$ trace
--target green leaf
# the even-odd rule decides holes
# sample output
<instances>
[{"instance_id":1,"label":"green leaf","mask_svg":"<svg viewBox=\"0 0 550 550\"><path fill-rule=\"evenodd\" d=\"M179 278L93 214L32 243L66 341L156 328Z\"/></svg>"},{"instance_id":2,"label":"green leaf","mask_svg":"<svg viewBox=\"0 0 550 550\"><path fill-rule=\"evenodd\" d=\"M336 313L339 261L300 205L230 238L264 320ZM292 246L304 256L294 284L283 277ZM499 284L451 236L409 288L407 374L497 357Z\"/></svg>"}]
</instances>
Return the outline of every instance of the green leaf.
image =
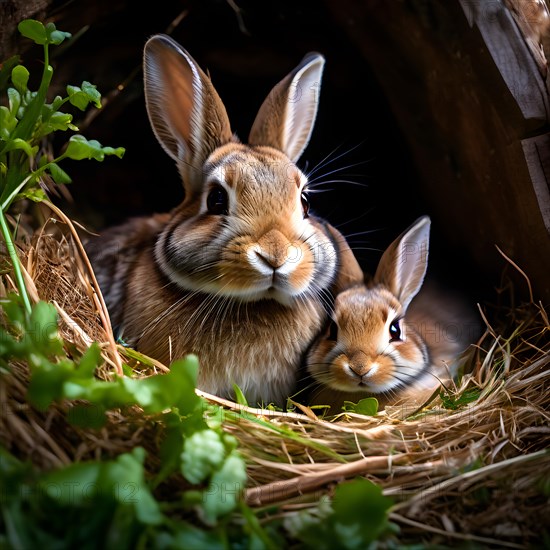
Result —
<instances>
[{"instance_id":1,"label":"green leaf","mask_svg":"<svg viewBox=\"0 0 550 550\"><path fill-rule=\"evenodd\" d=\"M477 388L467 388L462 394L458 395L454 395L441 391L439 395L442 401L442 404L444 408L452 410L456 410L463 406L475 401L480 397L481 391Z\"/></svg>"},{"instance_id":2,"label":"green leaf","mask_svg":"<svg viewBox=\"0 0 550 550\"><path fill-rule=\"evenodd\" d=\"M48 88L50 82L53 74L53 68L49 65L44 69L40 86L38 93L31 93L31 100L27 104L21 115L20 121L12 136L24 139L29 139L33 132L41 114Z\"/></svg>"},{"instance_id":3,"label":"green leaf","mask_svg":"<svg viewBox=\"0 0 550 550\"><path fill-rule=\"evenodd\" d=\"M368 416L374 416L377 414L379 405L377 399L373 397L361 399L358 403L354 403L349 401L344 401L343 410L347 412L352 412L363 415Z\"/></svg>"},{"instance_id":4,"label":"green leaf","mask_svg":"<svg viewBox=\"0 0 550 550\"><path fill-rule=\"evenodd\" d=\"M64 104L66 100L60 96L56 96L50 105L46 105L46 107L48 107L54 112L58 111L60 107Z\"/></svg>"},{"instance_id":5,"label":"green leaf","mask_svg":"<svg viewBox=\"0 0 550 550\"><path fill-rule=\"evenodd\" d=\"M226 454L226 450L221 435L214 431L206 429L195 433L185 439L182 455L181 454L182 463L181 467L183 476L190 482L197 485L203 481L222 465Z\"/></svg>"},{"instance_id":6,"label":"green leaf","mask_svg":"<svg viewBox=\"0 0 550 550\"><path fill-rule=\"evenodd\" d=\"M197 377L199 365L198 358L194 355L189 355L182 359L174 362L170 366L170 373L173 383L177 388L177 398L174 404L178 409L181 415L191 414L201 402L201 398L194 392L197 384Z\"/></svg>"},{"instance_id":7,"label":"green leaf","mask_svg":"<svg viewBox=\"0 0 550 550\"><path fill-rule=\"evenodd\" d=\"M99 490L98 483L103 465L99 462L89 462L85 463L73 463L68 466L53 471L44 475L41 484L41 489L51 498L59 503L71 506L79 506L94 496L94 494Z\"/></svg>"},{"instance_id":8,"label":"green leaf","mask_svg":"<svg viewBox=\"0 0 550 550\"><path fill-rule=\"evenodd\" d=\"M0 139L7 141L10 139L10 136L17 124L17 119L13 113L5 106L0 106Z\"/></svg>"},{"instance_id":9,"label":"green leaf","mask_svg":"<svg viewBox=\"0 0 550 550\"><path fill-rule=\"evenodd\" d=\"M26 93L29 77L29 71L22 65L18 65L12 69L11 79L16 89L22 94Z\"/></svg>"},{"instance_id":10,"label":"green leaf","mask_svg":"<svg viewBox=\"0 0 550 550\"><path fill-rule=\"evenodd\" d=\"M71 37L70 33L57 30L54 23L47 23L45 26L37 20L27 19L19 23L18 28L19 32L24 36L32 40L37 44L43 45L48 44L53 44L57 45L63 42L67 38Z\"/></svg>"},{"instance_id":11,"label":"green leaf","mask_svg":"<svg viewBox=\"0 0 550 550\"><path fill-rule=\"evenodd\" d=\"M206 531L196 526L180 522L173 521L173 524L176 528L173 535L165 532L160 533L162 536L162 543L152 544L153 548L176 550L197 550L201 549L208 550L228 550L228 545L225 533L211 530ZM240 544L233 546L236 548L248 548L241 540ZM251 547L250 550L256 550Z\"/></svg>"},{"instance_id":12,"label":"green leaf","mask_svg":"<svg viewBox=\"0 0 550 550\"><path fill-rule=\"evenodd\" d=\"M9 109L13 116L17 117L18 112L21 104L21 94L14 88L8 88L7 92L9 104Z\"/></svg>"},{"instance_id":13,"label":"green leaf","mask_svg":"<svg viewBox=\"0 0 550 550\"><path fill-rule=\"evenodd\" d=\"M182 436L181 421L179 417L176 413L171 412L163 414L163 422L166 426L164 439L161 444L160 449L160 453L161 467L155 478L154 485L155 487L168 476L179 468L184 441Z\"/></svg>"},{"instance_id":14,"label":"green leaf","mask_svg":"<svg viewBox=\"0 0 550 550\"><path fill-rule=\"evenodd\" d=\"M55 163L51 163L48 167L48 170L54 180L56 184L69 184L73 181L68 174L61 168Z\"/></svg>"},{"instance_id":15,"label":"green leaf","mask_svg":"<svg viewBox=\"0 0 550 550\"><path fill-rule=\"evenodd\" d=\"M102 147L98 141L94 140L87 140L83 135L76 135L71 137L64 155L65 156L74 160L93 159L100 161L104 160L105 155L115 155L122 159L125 149L120 147L116 149L109 147Z\"/></svg>"},{"instance_id":16,"label":"green leaf","mask_svg":"<svg viewBox=\"0 0 550 550\"><path fill-rule=\"evenodd\" d=\"M39 203L46 199L47 199L46 193L40 187L27 189L15 196L15 200L28 199L34 202Z\"/></svg>"},{"instance_id":17,"label":"green leaf","mask_svg":"<svg viewBox=\"0 0 550 550\"><path fill-rule=\"evenodd\" d=\"M33 306L30 318L30 324L27 333L31 338L38 350L45 354L61 354L63 350L61 341L58 333L57 316L57 312L53 304L41 301Z\"/></svg>"},{"instance_id":18,"label":"green leaf","mask_svg":"<svg viewBox=\"0 0 550 550\"><path fill-rule=\"evenodd\" d=\"M246 407L248 407L248 402L244 394L240 388L237 384L233 384L233 388L235 396L236 402L240 405Z\"/></svg>"},{"instance_id":19,"label":"green leaf","mask_svg":"<svg viewBox=\"0 0 550 550\"><path fill-rule=\"evenodd\" d=\"M76 369L76 373L83 378L91 378L93 377L97 367L101 364L101 350L98 344L94 342L85 352L80 360L78 365Z\"/></svg>"},{"instance_id":20,"label":"green leaf","mask_svg":"<svg viewBox=\"0 0 550 550\"><path fill-rule=\"evenodd\" d=\"M28 388L28 399L38 410L45 410L49 407L51 403L59 399L64 394L63 389L65 382L71 375L73 370L71 365L66 361L55 364L48 361L43 355L31 354L29 358L29 363L31 366L31 377Z\"/></svg>"},{"instance_id":21,"label":"green leaf","mask_svg":"<svg viewBox=\"0 0 550 550\"><path fill-rule=\"evenodd\" d=\"M202 515L205 522L212 525L216 523L220 517L224 516L231 512L236 508L246 484L247 477L245 463L241 456L236 452L232 452L223 463L222 467L213 474L208 487L204 494L201 507L199 511Z\"/></svg>"},{"instance_id":22,"label":"green leaf","mask_svg":"<svg viewBox=\"0 0 550 550\"><path fill-rule=\"evenodd\" d=\"M46 44L47 40L47 35L46 30L43 24L36 20L28 19L21 21L18 25L18 30L23 36L32 40L36 43L42 45Z\"/></svg>"},{"instance_id":23,"label":"green leaf","mask_svg":"<svg viewBox=\"0 0 550 550\"><path fill-rule=\"evenodd\" d=\"M180 415L187 415L192 413L201 401L195 392L198 363L195 356L189 356L184 359L172 363L169 374L163 374L140 379L123 378L121 383L126 391L133 395L137 403L149 413L157 413L173 407L178 408Z\"/></svg>"},{"instance_id":24,"label":"green leaf","mask_svg":"<svg viewBox=\"0 0 550 550\"><path fill-rule=\"evenodd\" d=\"M58 45L62 43L66 39L72 37L71 33L61 31L57 30L55 24L51 22L46 24L45 29L47 37L48 43Z\"/></svg>"},{"instance_id":25,"label":"green leaf","mask_svg":"<svg viewBox=\"0 0 550 550\"><path fill-rule=\"evenodd\" d=\"M101 95L96 86L87 81L83 81L81 87L82 91L86 94L90 102L94 104L96 108L102 108L101 99Z\"/></svg>"},{"instance_id":26,"label":"green leaf","mask_svg":"<svg viewBox=\"0 0 550 550\"><path fill-rule=\"evenodd\" d=\"M163 518L159 505L152 495L145 481L145 476L143 464L145 459L145 452L143 448L137 447L130 453L120 454L114 462L107 463L98 484L102 492L110 491L121 504L134 507L138 520L147 525L158 525Z\"/></svg>"},{"instance_id":27,"label":"green leaf","mask_svg":"<svg viewBox=\"0 0 550 550\"><path fill-rule=\"evenodd\" d=\"M3 154L13 150L22 150L26 153L28 157L32 157L36 154L38 150L38 146L33 146L28 142L20 138L14 138L16 139L9 140L5 147L1 151Z\"/></svg>"},{"instance_id":28,"label":"green leaf","mask_svg":"<svg viewBox=\"0 0 550 550\"><path fill-rule=\"evenodd\" d=\"M381 488L365 478L341 484L336 488L333 504L335 527L339 526L353 527L360 541L356 548L364 548L366 544L375 540L388 526L388 519L387 514L393 503L392 499L383 496Z\"/></svg>"},{"instance_id":29,"label":"green leaf","mask_svg":"<svg viewBox=\"0 0 550 550\"><path fill-rule=\"evenodd\" d=\"M305 511L290 518L284 524L294 537L305 543L305 547L323 550L331 550L335 547L350 550L362 550L368 548L372 548L371 544L387 534L390 530L391 525L388 519L388 513L393 503L392 499L384 496L380 488L365 478L342 483L336 488L332 504L327 506L328 502L322 498L316 511Z\"/></svg>"},{"instance_id":30,"label":"green leaf","mask_svg":"<svg viewBox=\"0 0 550 550\"><path fill-rule=\"evenodd\" d=\"M58 111L53 113L47 118L47 122L41 125L41 126L35 135L35 138L42 137L54 131L60 130L61 131L66 131L67 129L78 130L78 128L71 123L73 118L71 114L60 112Z\"/></svg>"},{"instance_id":31,"label":"green leaf","mask_svg":"<svg viewBox=\"0 0 550 550\"><path fill-rule=\"evenodd\" d=\"M8 297L0 299L0 305L10 324L19 330L23 328L25 321L25 316L20 297L18 295L11 293Z\"/></svg>"},{"instance_id":32,"label":"green leaf","mask_svg":"<svg viewBox=\"0 0 550 550\"><path fill-rule=\"evenodd\" d=\"M66 89L69 97L69 102L76 107L82 111L84 111L90 102L88 95L77 86L68 85Z\"/></svg>"}]
</instances>

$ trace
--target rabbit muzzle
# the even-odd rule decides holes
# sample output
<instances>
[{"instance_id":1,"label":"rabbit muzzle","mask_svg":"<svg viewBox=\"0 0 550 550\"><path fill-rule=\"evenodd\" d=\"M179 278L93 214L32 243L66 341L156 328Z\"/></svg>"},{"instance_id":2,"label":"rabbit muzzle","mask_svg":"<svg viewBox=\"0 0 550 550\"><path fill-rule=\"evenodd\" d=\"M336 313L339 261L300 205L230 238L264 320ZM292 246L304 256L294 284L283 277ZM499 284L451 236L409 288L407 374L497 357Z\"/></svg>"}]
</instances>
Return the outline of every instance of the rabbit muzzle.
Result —
<instances>
[{"instance_id":1,"label":"rabbit muzzle","mask_svg":"<svg viewBox=\"0 0 550 550\"><path fill-rule=\"evenodd\" d=\"M362 350L357 350L337 357L334 362L336 369L340 372L341 388L349 391L356 390L374 393L383 392L390 388L393 384L392 378L390 374L393 366L391 360L387 357L383 355L369 354Z\"/></svg>"},{"instance_id":2,"label":"rabbit muzzle","mask_svg":"<svg viewBox=\"0 0 550 550\"><path fill-rule=\"evenodd\" d=\"M311 252L299 243L290 241L282 232L276 229L272 229L263 235L254 243L247 247L246 256L250 267L256 274L257 278L256 287L261 291L265 291L265 297L276 299L284 303L291 297L298 294L305 289L311 275L304 259Z\"/></svg>"},{"instance_id":3,"label":"rabbit muzzle","mask_svg":"<svg viewBox=\"0 0 550 550\"><path fill-rule=\"evenodd\" d=\"M376 375L380 368L380 364L375 357L371 357L362 351L357 351L349 356L345 370L350 378L350 382L359 386L368 386Z\"/></svg>"}]
</instances>

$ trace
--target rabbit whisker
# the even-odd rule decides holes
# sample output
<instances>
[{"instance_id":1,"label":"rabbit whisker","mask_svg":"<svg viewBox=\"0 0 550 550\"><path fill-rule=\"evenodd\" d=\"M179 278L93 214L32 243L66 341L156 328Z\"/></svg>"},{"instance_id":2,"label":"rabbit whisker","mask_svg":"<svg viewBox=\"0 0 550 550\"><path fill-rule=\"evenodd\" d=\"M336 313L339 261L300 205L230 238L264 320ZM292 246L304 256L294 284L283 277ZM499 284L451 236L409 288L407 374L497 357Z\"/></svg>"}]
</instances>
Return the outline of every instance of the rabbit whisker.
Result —
<instances>
[{"instance_id":1,"label":"rabbit whisker","mask_svg":"<svg viewBox=\"0 0 550 550\"><path fill-rule=\"evenodd\" d=\"M337 151L340 146L338 146L334 149L327 155L315 166L309 171L306 174L308 178L310 177L320 170L326 167L352 152L362 145L363 141L346 150L336 156L331 158L331 156ZM342 168L346 169L347 167Z\"/></svg>"},{"instance_id":2,"label":"rabbit whisker","mask_svg":"<svg viewBox=\"0 0 550 550\"><path fill-rule=\"evenodd\" d=\"M346 240L348 240L353 237L369 235L381 231L378 229L372 229L370 230L366 230L353 233L346 234L345 236Z\"/></svg>"},{"instance_id":3,"label":"rabbit whisker","mask_svg":"<svg viewBox=\"0 0 550 550\"><path fill-rule=\"evenodd\" d=\"M312 184L308 184L308 188L307 191L310 192L309 188L311 187L317 190L317 188L323 186L335 183L344 183L360 187L367 188L370 186L365 183L358 182L350 179L330 179L330 180L315 182Z\"/></svg>"}]
</instances>

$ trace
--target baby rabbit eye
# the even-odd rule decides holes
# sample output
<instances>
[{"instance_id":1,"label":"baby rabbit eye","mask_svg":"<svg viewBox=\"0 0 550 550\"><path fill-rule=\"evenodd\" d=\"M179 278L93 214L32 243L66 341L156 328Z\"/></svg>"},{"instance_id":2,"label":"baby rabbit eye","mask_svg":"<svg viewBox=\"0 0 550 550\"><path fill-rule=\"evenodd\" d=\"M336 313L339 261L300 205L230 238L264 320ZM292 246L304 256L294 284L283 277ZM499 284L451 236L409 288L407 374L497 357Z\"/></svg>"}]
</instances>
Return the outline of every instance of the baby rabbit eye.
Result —
<instances>
[{"instance_id":1,"label":"baby rabbit eye","mask_svg":"<svg viewBox=\"0 0 550 550\"><path fill-rule=\"evenodd\" d=\"M396 341L400 341L401 339L401 330L400 323L398 319L396 319L391 323L389 327L390 339L391 342Z\"/></svg>"},{"instance_id":2,"label":"baby rabbit eye","mask_svg":"<svg viewBox=\"0 0 550 550\"><path fill-rule=\"evenodd\" d=\"M307 218L309 214L310 205L308 196L305 192L301 192L301 200L304 218Z\"/></svg>"},{"instance_id":3,"label":"baby rabbit eye","mask_svg":"<svg viewBox=\"0 0 550 550\"><path fill-rule=\"evenodd\" d=\"M216 186L210 190L207 199L207 208L209 213L215 215L228 215L228 196L226 191L222 187Z\"/></svg>"},{"instance_id":4,"label":"baby rabbit eye","mask_svg":"<svg viewBox=\"0 0 550 550\"><path fill-rule=\"evenodd\" d=\"M338 340L338 327L335 321L331 320L329 327L329 332L328 336L329 340L336 341Z\"/></svg>"}]
</instances>

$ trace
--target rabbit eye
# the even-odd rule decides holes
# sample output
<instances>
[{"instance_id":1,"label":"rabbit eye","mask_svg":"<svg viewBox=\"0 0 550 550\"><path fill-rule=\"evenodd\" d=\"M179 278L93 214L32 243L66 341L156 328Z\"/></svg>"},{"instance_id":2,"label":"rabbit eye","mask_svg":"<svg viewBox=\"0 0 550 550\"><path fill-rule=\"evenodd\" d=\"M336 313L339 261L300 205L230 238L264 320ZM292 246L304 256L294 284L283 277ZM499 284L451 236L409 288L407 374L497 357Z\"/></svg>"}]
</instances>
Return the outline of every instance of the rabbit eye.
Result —
<instances>
[{"instance_id":1,"label":"rabbit eye","mask_svg":"<svg viewBox=\"0 0 550 550\"><path fill-rule=\"evenodd\" d=\"M301 192L301 200L304 218L307 218L309 214L310 205L308 196L305 192Z\"/></svg>"},{"instance_id":2,"label":"rabbit eye","mask_svg":"<svg viewBox=\"0 0 550 550\"><path fill-rule=\"evenodd\" d=\"M226 191L222 187L216 186L210 190L207 199L207 208L209 213L215 215L228 215L228 196Z\"/></svg>"},{"instance_id":3,"label":"rabbit eye","mask_svg":"<svg viewBox=\"0 0 550 550\"><path fill-rule=\"evenodd\" d=\"M392 342L401 340L401 330L400 323L399 319L395 319L389 326L390 340Z\"/></svg>"},{"instance_id":4,"label":"rabbit eye","mask_svg":"<svg viewBox=\"0 0 550 550\"><path fill-rule=\"evenodd\" d=\"M338 339L338 326L335 321L331 320L329 327L329 332L328 336L329 340L333 341L337 341Z\"/></svg>"}]
</instances>

